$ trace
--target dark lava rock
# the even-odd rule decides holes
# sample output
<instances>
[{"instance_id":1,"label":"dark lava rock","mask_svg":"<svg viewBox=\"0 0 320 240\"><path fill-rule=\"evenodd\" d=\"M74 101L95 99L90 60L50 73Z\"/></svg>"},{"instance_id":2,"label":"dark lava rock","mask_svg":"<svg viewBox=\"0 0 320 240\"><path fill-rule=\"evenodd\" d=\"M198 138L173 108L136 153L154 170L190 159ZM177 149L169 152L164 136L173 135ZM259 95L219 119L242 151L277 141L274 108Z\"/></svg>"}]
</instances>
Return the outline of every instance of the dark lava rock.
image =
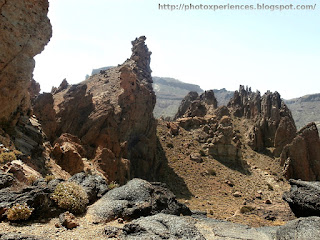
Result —
<instances>
[{"instance_id":1,"label":"dark lava rock","mask_svg":"<svg viewBox=\"0 0 320 240\"><path fill-rule=\"evenodd\" d=\"M0 233L0 240L48 240L50 239L36 236L27 235L12 233Z\"/></svg>"},{"instance_id":2,"label":"dark lava rock","mask_svg":"<svg viewBox=\"0 0 320 240\"><path fill-rule=\"evenodd\" d=\"M320 239L320 218L318 217L309 217L305 218L301 218L288 222L286 225L282 226L277 230L276 235L276 239L279 240L291 240L295 239L300 240L313 240Z\"/></svg>"},{"instance_id":3,"label":"dark lava rock","mask_svg":"<svg viewBox=\"0 0 320 240\"><path fill-rule=\"evenodd\" d=\"M291 188L289 192L284 192L283 199L288 202L289 205L294 214L298 217L316 216L320 216L320 182L310 182L290 179Z\"/></svg>"},{"instance_id":4,"label":"dark lava rock","mask_svg":"<svg viewBox=\"0 0 320 240\"><path fill-rule=\"evenodd\" d=\"M108 190L108 185L104 178L100 176L96 175L89 175L83 172L73 175L68 181L76 182L82 186L83 186L88 195L89 201L91 203L97 200L103 196Z\"/></svg>"},{"instance_id":5,"label":"dark lava rock","mask_svg":"<svg viewBox=\"0 0 320 240\"><path fill-rule=\"evenodd\" d=\"M158 183L150 183L141 179L133 179L123 186L112 190L107 193L99 200L95 204L90 207L88 212L92 214L100 220L105 221L110 221L118 218L129 219L135 219L143 216L147 216L162 213L178 215L182 214L185 215L191 215L189 208L177 201L174 194L165 187L164 184Z\"/></svg>"},{"instance_id":6,"label":"dark lava rock","mask_svg":"<svg viewBox=\"0 0 320 240\"><path fill-rule=\"evenodd\" d=\"M14 180L14 177L11 175L1 172L0 173L0 189L7 188L5 187L9 187L13 184Z\"/></svg>"},{"instance_id":7,"label":"dark lava rock","mask_svg":"<svg viewBox=\"0 0 320 240\"><path fill-rule=\"evenodd\" d=\"M122 234L120 235L120 239L135 240L143 240L152 239L156 240L165 239L181 239L185 240L189 239L196 240L206 240L196 227L195 224L196 221L192 219L187 219L184 217L180 217L161 213L156 215L137 219L128 224L124 226Z\"/></svg>"},{"instance_id":8,"label":"dark lava rock","mask_svg":"<svg viewBox=\"0 0 320 240\"><path fill-rule=\"evenodd\" d=\"M29 207L34 208L32 215L33 216L41 215L42 216L49 211L50 211L50 206L52 205L52 201L50 198L51 191L46 187L44 187L30 186L17 191L11 191L8 189L4 189L0 190L0 208L3 208L10 207L16 203L26 203Z\"/></svg>"}]
</instances>

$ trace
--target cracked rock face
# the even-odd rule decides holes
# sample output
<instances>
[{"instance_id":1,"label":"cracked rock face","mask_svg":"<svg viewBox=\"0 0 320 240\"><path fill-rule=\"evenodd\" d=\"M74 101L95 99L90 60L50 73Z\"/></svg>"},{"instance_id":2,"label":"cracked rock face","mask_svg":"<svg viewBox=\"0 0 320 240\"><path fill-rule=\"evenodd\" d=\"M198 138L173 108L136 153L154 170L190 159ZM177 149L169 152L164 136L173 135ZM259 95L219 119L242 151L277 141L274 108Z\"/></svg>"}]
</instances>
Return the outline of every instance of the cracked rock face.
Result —
<instances>
[{"instance_id":1,"label":"cracked rock face","mask_svg":"<svg viewBox=\"0 0 320 240\"><path fill-rule=\"evenodd\" d=\"M300 130L290 144L288 144L284 147L280 157L281 163L284 167L284 174L287 179L293 178L294 179L299 179L307 181L320 181L320 140L318 131L317 127L315 123L310 123Z\"/></svg>"},{"instance_id":2,"label":"cracked rock face","mask_svg":"<svg viewBox=\"0 0 320 240\"><path fill-rule=\"evenodd\" d=\"M283 101L282 101L279 93L267 91L262 97L259 91L255 93L251 91L251 88L245 88L241 84L239 90L235 92L233 97L228 104L228 106L232 111L234 116L239 117L244 117L248 119L252 119L255 125L251 127L247 134L249 146L254 150L258 151L262 151L268 147L275 147L274 155L279 156L284 146L292 141L296 134L296 127L290 111Z\"/></svg>"},{"instance_id":3,"label":"cracked rock face","mask_svg":"<svg viewBox=\"0 0 320 240\"><path fill-rule=\"evenodd\" d=\"M13 0L0 0L0 101L2 106L0 109L0 119L7 122L9 121L15 123L19 116L27 113L30 106L30 99L28 89L31 84L32 74L35 64L33 57L41 52L51 37L52 32L50 22L47 16L48 8L48 0L27 0L23 1Z\"/></svg>"},{"instance_id":4,"label":"cracked rock face","mask_svg":"<svg viewBox=\"0 0 320 240\"><path fill-rule=\"evenodd\" d=\"M174 118L176 119L184 117L204 117L205 115L209 115L214 113L214 112L217 107L217 101L214 95L213 89L212 90L206 91L199 96L197 92L189 92L186 96L182 101L180 105L177 113Z\"/></svg>"}]
</instances>

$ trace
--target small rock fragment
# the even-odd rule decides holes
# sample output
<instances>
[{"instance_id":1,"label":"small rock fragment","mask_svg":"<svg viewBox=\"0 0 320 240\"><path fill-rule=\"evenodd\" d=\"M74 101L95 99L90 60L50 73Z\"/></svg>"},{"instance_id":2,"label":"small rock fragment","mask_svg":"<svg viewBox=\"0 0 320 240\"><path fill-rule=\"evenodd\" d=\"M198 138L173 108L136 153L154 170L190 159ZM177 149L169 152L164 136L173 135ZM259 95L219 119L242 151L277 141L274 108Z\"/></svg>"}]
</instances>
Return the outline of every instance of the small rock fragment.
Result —
<instances>
[{"instance_id":1,"label":"small rock fragment","mask_svg":"<svg viewBox=\"0 0 320 240\"><path fill-rule=\"evenodd\" d=\"M71 213L67 211L68 212L63 213L59 215L59 220L62 226L66 227L68 229L72 229L78 226L79 226L79 224L76 220L75 216Z\"/></svg>"}]
</instances>

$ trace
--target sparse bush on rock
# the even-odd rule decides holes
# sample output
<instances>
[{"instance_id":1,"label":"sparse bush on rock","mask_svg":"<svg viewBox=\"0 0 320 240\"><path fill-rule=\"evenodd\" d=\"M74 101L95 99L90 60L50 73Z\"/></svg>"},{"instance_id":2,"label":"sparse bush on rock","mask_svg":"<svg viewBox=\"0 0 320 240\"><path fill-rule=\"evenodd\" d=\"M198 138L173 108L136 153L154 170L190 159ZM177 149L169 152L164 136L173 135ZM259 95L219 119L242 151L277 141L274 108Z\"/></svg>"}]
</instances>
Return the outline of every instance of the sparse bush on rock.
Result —
<instances>
[{"instance_id":1,"label":"sparse bush on rock","mask_svg":"<svg viewBox=\"0 0 320 240\"><path fill-rule=\"evenodd\" d=\"M108 188L109 190L119 187L119 184L114 181L112 181L112 183L111 181L109 185L108 183Z\"/></svg>"},{"instance_id":2,"label":"sparse bush on rock","mask_svg":"<svg viewBox=\"0 0 320 240\"><path fill-rule=\"evenodd\" d=\"M16 204L7 210L7 212L6 212L8 220L12 221L25 220L26 220L31 216L32 212L34 209L29 207L26 203L22 204L16 203L18 204Z\"/></svg>"},{"instance_id":3,"label":"sparse bush on rock","mask_svg":"<svg viewBox=\"0 0 320 240\"><path fill-rule=\"evenodd\" d=\"M4 152L0 153L0 163L5 163L10 162L14 160L16 160L16 154L15 156L14 152Z\"/></svg>"},{"instance_id":4,"label":"sparse bush on rock","mask_svg":"<svg viewBox=\"0 0 320 240\"><path fill-rule=\"evenodd\" d=\"M57 178L53 175L47 175L45 178L46 182L48 183L52 180L56 179Z\"/></svg>"},{"instance_id":5,"label":"sparse bush on rock","mask_svg":"<svg viewBox=\"0 0 320 240\"><path fill-rule=\"evenodd\" d=\"M53 199L60 208L67 210L74 213L81 213L85 212L87 204L89 203L88 197L83 187L78 184L74 182L62 182L57 185L51 198Z\"/></svg>"}]
</instances>

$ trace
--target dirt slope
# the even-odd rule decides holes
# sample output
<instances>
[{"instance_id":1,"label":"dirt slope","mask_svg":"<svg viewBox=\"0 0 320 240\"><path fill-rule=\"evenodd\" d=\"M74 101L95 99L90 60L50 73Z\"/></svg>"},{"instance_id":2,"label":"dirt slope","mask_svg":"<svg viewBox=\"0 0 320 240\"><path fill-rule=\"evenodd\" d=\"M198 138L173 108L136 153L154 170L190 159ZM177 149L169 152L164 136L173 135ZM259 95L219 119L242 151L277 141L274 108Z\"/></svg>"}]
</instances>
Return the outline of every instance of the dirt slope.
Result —
<instances>
[{"instance_id":1,"label":"dirt slope","mask_svg":"<svg viewBox=\"0 0 320 240\"><path fill-rule=\"evenodd\" d=\"M282 171L278 159L274 159L264 154L257 153L247 146L243 145L243 159L246 166L244 170L236 166L227 166L229 163L222 163L215 159L209 156L202 156L203 163L196 162L190 159L190 154L199 153L202 148L198 141L194 130L187 131L180 127L178 136L173 136L168 133L167 123L163 121L159 121L157 132L159 138L163 149L165 149L168 165L163 171L163 180L174 193L193 210L200 210L208 213L208 216L219 219L223 219L254 226L278 225L294 218L288 206L282 199L282 195L285 190L289 189L289 185L282 176ZM235 127L243 138L247 126L253 124L247 119L232 118ZM242 211L253 210L245 213L240 212L241 207Z\"/></svg>"}]
</instances>

